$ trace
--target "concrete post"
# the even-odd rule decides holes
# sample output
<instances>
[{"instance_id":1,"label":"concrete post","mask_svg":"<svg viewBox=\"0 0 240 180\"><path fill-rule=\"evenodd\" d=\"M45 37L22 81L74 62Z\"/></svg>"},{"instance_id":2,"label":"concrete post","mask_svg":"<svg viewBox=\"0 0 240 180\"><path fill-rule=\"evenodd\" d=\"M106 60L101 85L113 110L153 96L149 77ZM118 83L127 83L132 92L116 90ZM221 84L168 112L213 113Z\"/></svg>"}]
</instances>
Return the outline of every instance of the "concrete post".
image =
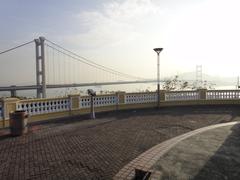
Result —
<instances>
[{"instance_id":1,"label":"concrete post","mask_svg":"<svg viewBox=\"0 0 240 180\"><path fill-rule=\"evenodd\" d=\"M6 98L2 100L3 110L3 127L6 127L7 126L6 121L7 120L9 119L9 114L12 112L16 111L17 106L17 102L20 100L17 98Z\"/></svg>"},{"instance_id":2,"label":"concrete post","mask_svg":"<svg viewBox=\"0 0 240 180\"><path fill-rule=\"evenodd\" d=\"M69 106L69 115L74 115L76 110L79 110L80 108L80 94L75 94L71 95L68 95L70 105Z\"/></svg>"},{"instance_id":3,"label":"concrete post","mask_svg":"<svg viewBox=\"0 0 240 180\"><path fill-rule=\"evenodd\" d=\"M120 105L123 104L125 104L125 92L117 92L116 95L117 99L116 106L116 110L119 110L120 109Z\"/></svg>"},{"instance_id":4,"label":"concrete post","mask_svg":"<svg viewBox=\"0 0 240 180\"><path fill-rule=\"evenodd\" d=\"M207 98L207 89L198 89L197 91L199 92L199 96L200 100L206 100Z\"/></svg>"},{"instance_id":5,"label":"concrete post","mask_svg":"<svg viewBox=\"0 0 240 180\"><path fill-rule=\"evenodd\" d=\"M73 94L75 95L70 95L68 96L70 101L70 111L75 110L81 109L80 108L80 94Z\"/></svg>"}]
</instances>

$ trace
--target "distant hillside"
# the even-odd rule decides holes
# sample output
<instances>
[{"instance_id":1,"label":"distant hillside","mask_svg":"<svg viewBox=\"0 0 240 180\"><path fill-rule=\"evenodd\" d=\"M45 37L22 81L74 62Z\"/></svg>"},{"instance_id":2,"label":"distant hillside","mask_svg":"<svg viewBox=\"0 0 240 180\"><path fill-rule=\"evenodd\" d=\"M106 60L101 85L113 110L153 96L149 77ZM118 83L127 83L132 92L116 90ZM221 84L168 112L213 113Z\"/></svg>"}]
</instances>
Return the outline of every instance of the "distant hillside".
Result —
<instances>
[{"instance_id":1,"label":"distant hillside","mask_svg":"<svg viewBox=\"0 0 240 180\"><path fill-rule=\"evenodd\" d=\"M222 77L218 76L213 76L206 74L201 75L203 76L202 79L203 81L207 80L209 82L213 83L217 85L224 86L228 86L233 85L235 86L237 82L237 77L228 77L220 76ZM189 72L187 73L183 73L178 75L180 80L193 81L197 80L196 79L196 73L194 72Z\"/></svg>"}]
</instances>

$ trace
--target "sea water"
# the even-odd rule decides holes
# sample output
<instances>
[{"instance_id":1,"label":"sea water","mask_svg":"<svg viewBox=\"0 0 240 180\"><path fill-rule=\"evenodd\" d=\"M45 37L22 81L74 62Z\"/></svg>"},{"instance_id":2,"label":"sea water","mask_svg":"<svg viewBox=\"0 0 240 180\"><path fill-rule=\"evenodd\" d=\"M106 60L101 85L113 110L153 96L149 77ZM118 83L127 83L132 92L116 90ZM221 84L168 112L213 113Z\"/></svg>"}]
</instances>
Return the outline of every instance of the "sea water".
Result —
<instances>
[{"instance_id":1,"label":"sea water","mask_svg":"<svg viewBox=\"0 0 240 180\"><path fill-rule=\"evenodd\" d=\"M115 93L116 91L133 92L143 92L156 91L157 87L158 86L154 83L144 83L140 84L134 84L114 85L94 86L86 87L70 88L66 88L47 89L47 97L51 98L52 97L62 97L66 96L70 94L77 94L86 95L87 93L87 89L91 89L95 90L98 94L106 94ZM34 98L36 97L36 90L24 90L22 91L17 91L17 96L21 97ZM215 86L214 89L219 90L223 90L236 89L236 86ZM0 92L0 97L10 97L10 92Z\"/></svg>"}]
</instances>

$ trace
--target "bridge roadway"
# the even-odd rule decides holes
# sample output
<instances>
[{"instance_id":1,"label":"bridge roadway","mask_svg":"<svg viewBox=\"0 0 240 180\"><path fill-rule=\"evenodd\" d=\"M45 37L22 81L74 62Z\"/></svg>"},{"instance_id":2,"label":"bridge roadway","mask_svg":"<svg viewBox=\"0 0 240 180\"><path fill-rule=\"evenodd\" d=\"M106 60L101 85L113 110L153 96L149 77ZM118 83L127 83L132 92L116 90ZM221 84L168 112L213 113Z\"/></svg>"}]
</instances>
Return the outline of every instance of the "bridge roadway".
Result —
<instances>
[{"instance_id":1,"label":"bridge roadway","mask_svg":"<svg viewBox=\"0 0 240 180\"><path fill-rule=\"evenodd\" d=\"M112 85L129 84L147 83L153 83L157 81L155 80L143 80L139 81L124 81L112 82L108 82L90 83L82 83L64 84L57 84L53 85L53 84L46 85L47 89L60 88L80 87L96 86L107 85ZM10 86L0 87L0 91L11 91L26 90L30 90L41 89L41 86L33 85L26 85L22 86ZM162 80L161 82L163 82Z\"/></svg>"},{"instance_id":2,"label":"bridge roadway","mask_svg":"<svg viewBox=\"0 0 240 180\"><path fill-rule=\"evenodd\" d=\"M125 81L109 82L105 82L85 83L81 83L63 84L52 84L46 85L47 90L48 89L61 88L65 88L82 87L98 86L107 85L113 85L130 84L135 84L152 83L156 83L157 81L158 80L153 80L149 79L151 80L147 80L131 81ZM14 85L10 86L6 86L0 87L0 92L3 91L8 91L15 92L21 90L32 90L41 89L41 86L33 85L25 85L19 86ZM187 82L194 82L194 80L186 80ZM164 82L164 80L159 81L162 82ZM181 81L185 81L185 80L181 80Z\"/></svg>"}]
</instances>

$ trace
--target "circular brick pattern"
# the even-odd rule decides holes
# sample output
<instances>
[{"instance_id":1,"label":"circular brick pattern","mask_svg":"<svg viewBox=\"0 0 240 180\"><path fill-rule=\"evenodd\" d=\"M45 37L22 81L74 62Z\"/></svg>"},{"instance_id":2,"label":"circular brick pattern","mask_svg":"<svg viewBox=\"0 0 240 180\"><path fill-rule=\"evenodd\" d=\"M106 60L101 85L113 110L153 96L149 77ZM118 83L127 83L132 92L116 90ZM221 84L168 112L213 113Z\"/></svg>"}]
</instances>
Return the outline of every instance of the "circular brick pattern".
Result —
<instances>
[{"instance_id":1,"label":"circular brick pattern","mask_svg":"<svg viewBox=\"0 0 240 180\"><path fill-rule=\"evenodd\" d=\"M234 125L240 122L229 122L231 123L226 123L218 124L201 128L184 134L171 139L159 144L155 146L143 153L128 164L124 167L115 175L114 180L120 180L131 179L134 177L135 169L140 169L146 171L151 171L151 167L157 162L159 158L178 143L184 140L185 139L203 132L213 129L226 126ZM157 179L158 179L158 174L156 173L152 175Z\"/></svg>"}]
</instances>

